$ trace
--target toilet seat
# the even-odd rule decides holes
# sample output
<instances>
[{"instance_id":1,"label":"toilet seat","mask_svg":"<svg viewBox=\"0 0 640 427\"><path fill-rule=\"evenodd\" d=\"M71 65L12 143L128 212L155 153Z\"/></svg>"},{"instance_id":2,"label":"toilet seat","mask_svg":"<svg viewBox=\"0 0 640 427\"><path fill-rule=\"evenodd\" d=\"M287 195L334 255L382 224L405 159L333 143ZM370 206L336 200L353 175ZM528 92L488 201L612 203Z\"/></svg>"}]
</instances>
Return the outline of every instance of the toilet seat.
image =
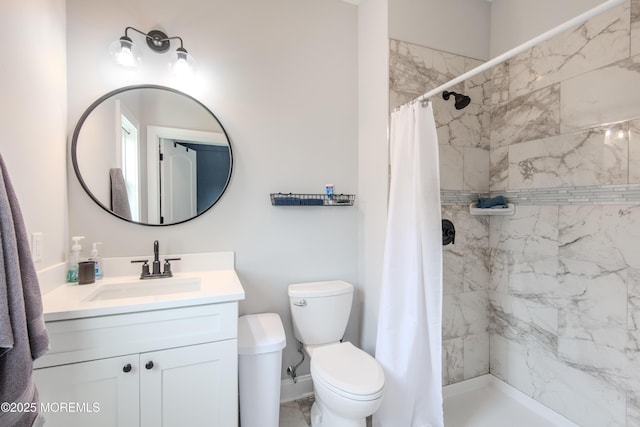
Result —
<instances>
[{"instance_id":1,"label":"toilet seat","mask_svg":"<svg viewBox=\"0 0 640 427\"><path fill-rule=\"evenodd\" d=\"M326 388L346 398L354 400L374 400L381 397L384 385L384 372L376 360L364 351L354 346L349 342L315 348L311 360L311 373L313 381L319 383Z\"/></svg>"}]
</instances>

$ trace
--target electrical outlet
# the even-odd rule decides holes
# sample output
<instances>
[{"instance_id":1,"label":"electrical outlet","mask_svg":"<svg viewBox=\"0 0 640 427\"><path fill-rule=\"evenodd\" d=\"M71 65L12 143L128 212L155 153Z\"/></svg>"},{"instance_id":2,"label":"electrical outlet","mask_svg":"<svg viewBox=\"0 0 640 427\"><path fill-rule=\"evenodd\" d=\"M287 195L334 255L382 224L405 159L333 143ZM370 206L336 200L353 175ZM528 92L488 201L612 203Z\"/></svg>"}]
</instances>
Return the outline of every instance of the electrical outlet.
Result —
<instances>
[{"instance_id":1,"label":"electrical outlet","mask_svg":"<svg viewBox=\"0 0 640 427\"><path fill-rule=\"evenodd\" d=\"M37 262L42 260L43 256L44 245L43 238L43 232L33 232L31 238L31 251L33 262Z\"/></svg>"}]
</instances>

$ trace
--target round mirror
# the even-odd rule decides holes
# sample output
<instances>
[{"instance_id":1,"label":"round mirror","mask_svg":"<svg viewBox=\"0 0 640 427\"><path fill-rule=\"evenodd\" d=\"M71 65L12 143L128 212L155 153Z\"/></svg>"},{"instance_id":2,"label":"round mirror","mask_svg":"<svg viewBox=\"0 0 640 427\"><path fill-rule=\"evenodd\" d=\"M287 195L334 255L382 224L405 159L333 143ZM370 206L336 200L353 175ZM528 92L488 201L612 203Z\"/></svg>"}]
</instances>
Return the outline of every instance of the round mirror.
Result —
<instances>
[{"instance_id":1,"label":"round mirror","mask_svg":"<svg viewBox=\"0 0 640 427\"><path fill-rule=\"evenodd\" d=\"M93 103L81 117L74 131L71 148L73 167L82 187L95 202L108 212L127 221L147 225L170 225L187 221L205 212L218 201L229 184L232 168L232 152L229 139L222 125L213 113L195 98L171 88L152 85L140 85L122 88L108 93Z\"/></svg>"}]
</instances>

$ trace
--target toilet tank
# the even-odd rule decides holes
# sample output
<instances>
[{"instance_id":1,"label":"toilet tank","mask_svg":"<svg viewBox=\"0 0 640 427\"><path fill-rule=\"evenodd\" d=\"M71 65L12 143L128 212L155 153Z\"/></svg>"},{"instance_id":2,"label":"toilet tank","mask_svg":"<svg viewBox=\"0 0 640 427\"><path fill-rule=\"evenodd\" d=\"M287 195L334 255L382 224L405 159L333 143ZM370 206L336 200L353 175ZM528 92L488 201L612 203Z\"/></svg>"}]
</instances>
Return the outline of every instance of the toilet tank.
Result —
<instances>
[{"instance_id":1,"label":"toilet tank","mask_svg":"<svg viewBox=\"0 0 640 427\"><path fill-rule=\"evenodd\" d=\"M350 314L353 296L353 285L343 281L318 282L302 283L289 285L288 290L294 333L296 339L306 345L319 345L332 343L341 340L344 335Z\"/></svg>"}]
</instances>

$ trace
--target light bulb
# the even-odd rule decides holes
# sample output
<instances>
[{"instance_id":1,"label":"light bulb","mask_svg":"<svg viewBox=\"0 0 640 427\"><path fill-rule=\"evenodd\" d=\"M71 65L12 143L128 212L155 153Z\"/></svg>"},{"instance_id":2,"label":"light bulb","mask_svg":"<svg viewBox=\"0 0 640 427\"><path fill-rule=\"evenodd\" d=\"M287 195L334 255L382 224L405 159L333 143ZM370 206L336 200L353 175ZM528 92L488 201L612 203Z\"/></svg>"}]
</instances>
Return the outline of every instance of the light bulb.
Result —
<instances>
[{"instance_id":1,"label":"light bulb","mask_svg":"<svg viewBox=\"0 0 640 427\"><path fill-rule=\"evenodd\" d=\"M126 67L131 67L135 66L135 60L132 53L130 48L129 47L125 47L123 46L119 54L118 53L117 63Z\"/></svg>"},{"instance_id":2,"label":"light bulb","mask_svg":"<svg viewBox=\"0 0 640 427\"><path fill-rule=\"evenodd\" d=\"M181 47L176 50L170 63L170 68L174 76L181 78L185 78L190 76L194 74L195 70L195 62L185 49Z\"/></svg>"},{"instance_id":3,"label":"light bulb","mask_svg":"<svg viewBox=\"0 0 640 427\"><path fill-rule=\"evenodd\" d=\"M129 68L134 68L140 63L142 55L140 51L130 38L124 36L110 45L110 53L115 62L120 65Z\"/></svg>"}]
</instances>

